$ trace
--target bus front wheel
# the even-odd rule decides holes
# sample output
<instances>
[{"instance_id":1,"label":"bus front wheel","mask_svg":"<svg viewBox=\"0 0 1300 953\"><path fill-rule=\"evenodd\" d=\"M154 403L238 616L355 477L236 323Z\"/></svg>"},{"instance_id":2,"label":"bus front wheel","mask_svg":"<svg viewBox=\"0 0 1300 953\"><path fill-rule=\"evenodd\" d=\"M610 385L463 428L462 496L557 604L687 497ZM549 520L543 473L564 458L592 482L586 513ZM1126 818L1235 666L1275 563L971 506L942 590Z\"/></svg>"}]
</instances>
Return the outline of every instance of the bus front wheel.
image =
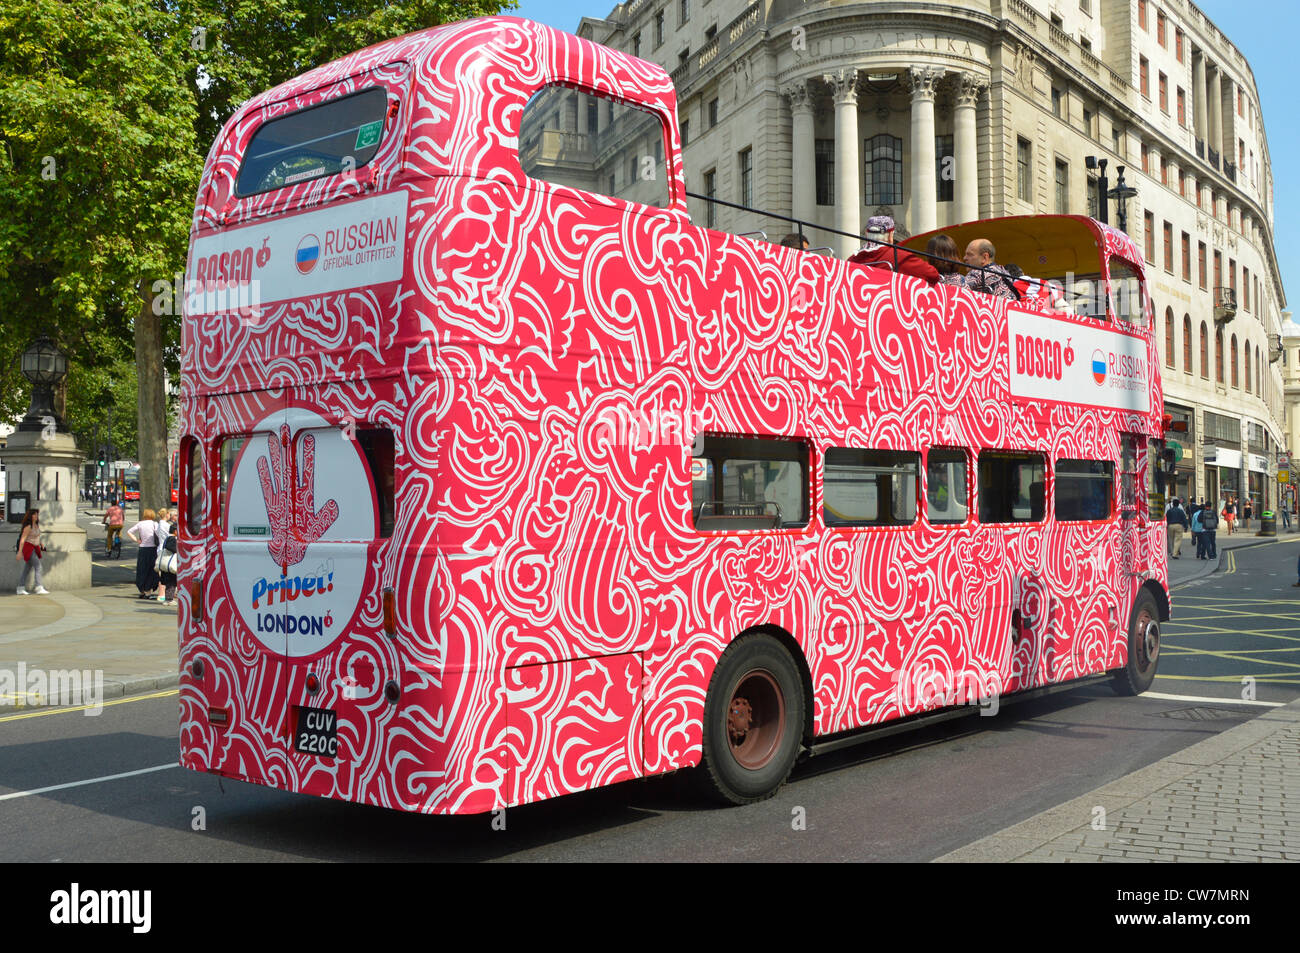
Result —
<instances>
[{"instance_id":1,"label":"bus front wheel","mask_svg":"<svg viewBox=\"0 0 1300 953\"><path fill-rule=\"evenodd\" d=\"M788 650L773 636L757 632L734 641L723 654L713 674L706 699L702 737L703 761L699 773L707 795L733 805L751 803L771 797L787 778L800 752L804 714L804 702L801 675Z\"/></svg>"},{"instance_id":2,"label":"bus front wheel","mask_svg":"<svg viewBox=\"0 0 1300 953\"><path fill-rule=\"evenodd\" d=\"M1117 693L1123 695L1139 695L1150 688L1155 677L1160 647L1159 611L1154 597L1149 591L1143 589L1138 592L1132 611L1128 632L1128 658L1125 666L1112 672L1112 683Z\"/></svg>"}]
</instances>

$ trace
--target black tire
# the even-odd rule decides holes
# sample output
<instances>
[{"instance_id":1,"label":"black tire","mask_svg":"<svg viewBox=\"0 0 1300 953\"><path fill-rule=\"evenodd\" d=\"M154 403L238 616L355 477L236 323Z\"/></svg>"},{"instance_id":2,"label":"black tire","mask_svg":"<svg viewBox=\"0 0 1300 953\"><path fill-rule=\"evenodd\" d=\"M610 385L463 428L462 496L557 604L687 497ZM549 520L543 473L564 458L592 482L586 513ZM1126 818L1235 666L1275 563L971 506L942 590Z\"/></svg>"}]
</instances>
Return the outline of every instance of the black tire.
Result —
<instances>
[{"instance_id":1,"label":"black tire","mask_svg":"<svg viewBox=\"0 0 1300 953\"><path fill-rule=\"evenodd\" d=\"M1159 613L1155 598L1150 591L1144 588L1138 592L1132 611L1128 628L1128 658L1125 666L1112 672L1112 685L1117 694L1128 696L1140 695L1151 687L1156 673L1160 646Z\"/></svg>"},{"instance_id":2,"label":"black tire","mask_svg":"<svg viewBox=\"0 0 1300 953\"><path fill-rule=\"evenodd\" d=\"M713 674L706 697L702 737L703 759L698 774L706 796L736 806L756 802L773 796L787 778L801 750L805 703L802 679L798 667L783 644L771 635L757 632L734 641L723 654Z\"/></svg>"}]
</instances>

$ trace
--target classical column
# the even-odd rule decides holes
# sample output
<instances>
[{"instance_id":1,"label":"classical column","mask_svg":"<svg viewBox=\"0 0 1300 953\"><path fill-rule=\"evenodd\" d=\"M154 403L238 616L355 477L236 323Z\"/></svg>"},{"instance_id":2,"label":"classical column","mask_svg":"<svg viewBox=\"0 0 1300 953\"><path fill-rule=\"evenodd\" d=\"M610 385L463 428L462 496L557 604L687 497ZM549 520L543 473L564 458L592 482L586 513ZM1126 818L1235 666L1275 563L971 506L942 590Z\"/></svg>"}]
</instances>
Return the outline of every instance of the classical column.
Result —
<instances>
[{"instance_id":1,"label":"classical column","mask_svg":"<svg viewBox=\"0 0 1300 953\"><path fill-rule=\"evenodd\" d=\"M937 226L937 211L934 108L934 88L936 81L942 77L944 71L934 68L909 68L907 75L912 94L911 101L911 231L916 234L932 230Z\"/></svg>"},{"instance_id":2,"label":"classical column","mask_svg":"<svg viewBox=\"0 0 1300 953\"><path fill-rule=\"evenodd\" d=\"M831 85L835 106L835 180L835 227L854 236L861 235L861 208L858 133L857 92L857 69L846 69L823 77ZM858 237L837 236L831 244L838 249L841 257L847 257L859 249L861 242Z\"/></svg>"},{"instance_id":3,"label":"classical column","mask_svg":"<svg viewBox=\"0 0 1300 953\"><path fill-rule=\"evenodd\" d=\"M1220 70L1216 67L1209 79L1208 87L1209 127L1209 135L1207 141L1207 147L1215 150L1216 153L1222 153L1223 148L1222 125L1222 91Z\"/></svg>"},{"instance_id":4,"label":"classical column","mask_svg":"<svg viewBox=\"0 0 1300 953\"><path fill-rule=\"evenodd\" d=\"M955 221L961 223L977 220L979 215L977 140L976 133L976 110L979 97L988 84L986 79L973 74L961 73L955 93L954 126L954 158L956 179L954 183Z\"/></svg>"},{"instance_id":5,"label":"classical column","mask_svg":"<svg viewBox=\"0 0 1300 953\"><path fill-rule=\"evenodd\" d=\"M790 101L793 119L792 142L792 215L796 218L808 222L814 219L816 198L816 172L814 118L812 96L807 81L801 80L786 87L783 91ZM818 245L823 243L812 241L811 244Z\"/></svg>"},{"instance_id":6,"label":"classical column","mask_svg":"<svg viewBox=\"0 0 1300 953\"><path fill-rule=\"evenodd\" d=\"M1207 95L1205 62L1204 55L1198 51L1194 51L1192 55L1193 78L1192 85L1194 133L1195 137L1204 140L1206 136L1206 103Z\"/></svg>"}]
</instances>

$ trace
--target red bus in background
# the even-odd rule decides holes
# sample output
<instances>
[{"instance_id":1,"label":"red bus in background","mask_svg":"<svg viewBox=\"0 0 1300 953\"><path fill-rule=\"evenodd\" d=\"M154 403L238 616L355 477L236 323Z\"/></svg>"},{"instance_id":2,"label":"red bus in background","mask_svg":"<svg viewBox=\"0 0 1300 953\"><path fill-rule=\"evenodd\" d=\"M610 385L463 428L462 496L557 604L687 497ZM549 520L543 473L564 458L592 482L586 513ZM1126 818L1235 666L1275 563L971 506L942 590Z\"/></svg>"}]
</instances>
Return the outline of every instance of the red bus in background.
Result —
<instances>
[{"instance_id":1,"label":"red bus in background","mask_svg":"<svg viewBox=\"0 0 1300 953\"><path fill-rule=\"evenodd\" d=\"M1128 236L1084 218L1006 219L949 230L990 240L1074 288L1061 307L1010 301L695 226L687 213L673 83L660 67L537 24L503 16L443 26L364 49L250 100L230 119L208 157L193 220L183 332L181 763L192 769L311 794L422 812L481 812L697 765L702 783L733 804L771 796L801 755L841 733L1103 674L1129 694L1151 685L1169 600L1160 490L1161 390L1140 253Z\"/></svg>"}]
</instances>

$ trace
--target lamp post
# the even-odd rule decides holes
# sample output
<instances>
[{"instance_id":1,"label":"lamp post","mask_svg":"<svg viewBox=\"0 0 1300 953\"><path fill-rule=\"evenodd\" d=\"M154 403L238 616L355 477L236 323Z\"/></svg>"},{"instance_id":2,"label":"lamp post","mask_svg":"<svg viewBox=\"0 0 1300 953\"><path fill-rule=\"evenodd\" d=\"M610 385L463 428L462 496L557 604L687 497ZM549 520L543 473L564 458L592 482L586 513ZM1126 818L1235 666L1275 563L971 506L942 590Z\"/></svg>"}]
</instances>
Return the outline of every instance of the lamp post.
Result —
<instances>
[{"instance_id":1,"label":"lamp post","mask_svg":"<svg viewBox=\"0 0 1300 953\"><path fill-rule=\"evenodd\" d=\"M1085 167L1089 170L1098 170L1099 174L1097 191L1098 199L1098 221L1104 224L1108 224L1108 180L1106 175L1107 159L1088 155L1085 159Z\"/></svg>"},{"instance_id":2,"label":"lamp post","mask_svg":"<svg viewBox=\"0 0 1300 953\"><path fill-rule=\"evenodd\" d=\"M54 409L54 389L67 375L67 358L47 336L40 336L20 355L20 366L23 374L33 386L31 403L27 414L19 424L18 430L25 432L44 432L52 421L56 433L63 423Z\"/></svg>"},{"instance_id":3,"label":"lamp post","mask_svg":"<svg viewBox=\"0 0 1300 953\"><path fill-rule=\"evenodd\" d=\"M1128 200L1136 196L1139 192L1136 188L1126 184L1124 180L1125 166L1117 166L1117 178L1115 187L1107 193L1108 197L1116 200L1118 228L1127 233L1127 206Z\"/></svg>"}]
</instances>

